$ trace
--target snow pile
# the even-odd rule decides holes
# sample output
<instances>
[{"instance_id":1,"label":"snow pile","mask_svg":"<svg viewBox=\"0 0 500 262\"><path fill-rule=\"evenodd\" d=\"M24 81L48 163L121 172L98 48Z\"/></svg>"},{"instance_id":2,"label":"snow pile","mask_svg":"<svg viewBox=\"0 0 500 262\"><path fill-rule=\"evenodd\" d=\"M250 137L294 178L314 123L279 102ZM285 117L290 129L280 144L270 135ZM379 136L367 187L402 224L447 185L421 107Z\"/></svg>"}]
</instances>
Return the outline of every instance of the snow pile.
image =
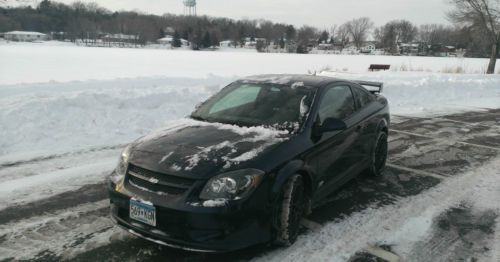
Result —
<instances>
[{"instance_id":1,"label":"snow pile","mask_svg":"<svg viewBox=\"0 0 500 262\"><path fill-rule=\"evenodd\" d=\"M92 81L61 83L52 82L40 84L0 86L0 122L3 126L0 130L0 159L5 161L76 150L83 148L96 147L128 143L141 136L149 133L152 129L160 127L167 121L181 118L189 114L197 103L205 99L233 79L211 77L206 79L160 78L119 79L112 81Z\"/></svg>"},{"instance_id":2,"label":"snow pile","mask_svg":"<svg viewBox=\"0 0 500 262\"><path fill-rule=\"evenodd\" d=\"M64 83L52 82L37 84L0 85L0 122L3 126L0 130L0 162L80 149L128 143L164 125L168 121L177 120L189 114L196 105L235 79L212 76L200 79L159 77L128 79L118 79L111 81L99 81L93 80ZM468 75L449 75L426 73L376 73L354 75L352 78L385 82L384 94L390 100L391 114L424 115L455 112L462 110L480 110L474 107L489 108L498 108L500 104L500 76ZM242 161L254 155L249 153L234 161ZM249 132L245 129L238 129L234 132ZM171 124L178 126L180 122L175 121Z\"/></svg>"},{"instance_id":3,"label":"snow pile","mask_svg":"<svg viewBox=\"0 0 500 262\"><path fill-rule=\"evenodd\" d=\"M497 202L500 197L500 157L488 164L467 173L446 179L440 184L418 195L405 198L392 205L379 208L368 208L337 221L327 224L319 231L300 236L292 248L288 248L286 253L279 250L273 251L257 259L261 261L346 261L357 252L362 250L370 245L382 244L393 245L395 253L405 258L410 254L415 243L420 240L425 240L429 233L432 222L442 211L455 206L463 202L471 203L474 208L482 210L492 210L500 215L500 207ZM494 257L500 255L500 246L494 244L488 247L491 251L478 255L479 260L494 261ZM418 260L427 261L433 261L433 258L425 258L425 254L420 254ZM500 219L497 218L496 232L500 227Z\"/></svg>"},{"instance_id":4,"label":"snow pile","mask_svg":"<svg viewBox=\"0 0 500 262\"><path fill-rule=\"evenodd\" d=\"M328 72L324 72L320 75L356 80L378 81L384 83L383 95L388 98L390 105L391 113L412 116L421 116L440 115L450 113L500 107L500 76L496 75L461 75L453 74L389 72L384 72L357 74L351 74Z\"/></svg>"}]
</instances>

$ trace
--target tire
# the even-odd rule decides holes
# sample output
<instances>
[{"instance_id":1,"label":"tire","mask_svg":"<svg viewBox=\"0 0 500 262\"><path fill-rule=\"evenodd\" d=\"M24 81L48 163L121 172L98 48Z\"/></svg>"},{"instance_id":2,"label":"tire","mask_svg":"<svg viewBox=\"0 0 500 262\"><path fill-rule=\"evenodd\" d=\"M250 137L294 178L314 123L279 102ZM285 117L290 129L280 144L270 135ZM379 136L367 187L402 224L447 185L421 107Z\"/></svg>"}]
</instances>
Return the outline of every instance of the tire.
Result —
<instances>
[{"instance_id":1,"label":"tire","mask_svg":"<svg viewBox=\"0 0 500 262\"><path fill-rule=\"evenodd\" d=\"M386 132L380 131L378 134L374 144L370 159L370 166L368 169L368 174L371 176L381 176L385 168L386 164L387 157L388 151L388 140L387 142L388 137Z\"/></svg>"},{"instance_id":2,"label":"tire","mask_svg":"<svg viewBox=\"0 0 500 262\"><path fill-rule=\"evenodd\" d=\"M304 189L303 177L297 174L287 180L280 194L280 197L274 215L274 224L275 226L274 231L275 239L274 244L281 246L290 246L295 242L299 234L301 219L303 217L306 205L306 199Z\"/></svg>"}]
</instances>

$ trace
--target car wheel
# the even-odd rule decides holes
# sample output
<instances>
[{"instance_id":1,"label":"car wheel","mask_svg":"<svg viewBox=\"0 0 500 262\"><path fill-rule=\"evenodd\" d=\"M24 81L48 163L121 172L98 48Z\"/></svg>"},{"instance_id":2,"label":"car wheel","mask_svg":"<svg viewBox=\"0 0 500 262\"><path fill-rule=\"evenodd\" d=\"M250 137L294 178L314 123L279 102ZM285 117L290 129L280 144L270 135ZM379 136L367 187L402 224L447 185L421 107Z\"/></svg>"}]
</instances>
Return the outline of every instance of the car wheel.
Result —
<instances>
[{"instance_id":1,"label":"car wheel","mask_svg":"<svg viewBox=\"0 0 500 262\"><path fill-rule=\"evenodd\" d=\"M385 168L387 158L388 150L388 138L386 132L381 131L378 135L372 151L370 165L369 170L369 174L373 176L380 176Z\"/></svg>"},{"instance_id":2,"label":"car wheel","mask_svg":"<svg viewBox=\"0 0 500 262\"><path fill-rule=\"evenodd\" d=\"M289 246L293 244L297 238L299 232L301 220L304 214L306 204L304 190L304 184L302 176L297 174L288 179L280 194L280 199L279 199L274 217L275 225L275 244L282 246Z\"/></svg>"}]
</instances>

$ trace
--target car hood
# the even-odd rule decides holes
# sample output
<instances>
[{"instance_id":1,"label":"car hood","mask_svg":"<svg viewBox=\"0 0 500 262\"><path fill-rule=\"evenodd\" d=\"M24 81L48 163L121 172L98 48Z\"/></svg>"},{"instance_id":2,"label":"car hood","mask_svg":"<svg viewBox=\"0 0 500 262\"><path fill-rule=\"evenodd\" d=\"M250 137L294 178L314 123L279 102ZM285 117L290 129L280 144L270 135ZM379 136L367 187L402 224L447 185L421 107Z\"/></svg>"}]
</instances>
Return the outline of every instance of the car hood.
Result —
<instances>
[{"instance_id":1,"label":"car hood","mask_svg":"<svg viewBox=\"0 0 500 262\"><path fill-rule=\"evenodd\" d=\"M269 150L289 137L289 132L262 127L243 127L185 119L174 123L161 130L155 132L140 139L133 143L130 158L130 163L154 171L176 175L182 175L197 178L203 178L210 177L218 173L236 168L241 164L250 161Z\"/></svg>"}]
</instances>

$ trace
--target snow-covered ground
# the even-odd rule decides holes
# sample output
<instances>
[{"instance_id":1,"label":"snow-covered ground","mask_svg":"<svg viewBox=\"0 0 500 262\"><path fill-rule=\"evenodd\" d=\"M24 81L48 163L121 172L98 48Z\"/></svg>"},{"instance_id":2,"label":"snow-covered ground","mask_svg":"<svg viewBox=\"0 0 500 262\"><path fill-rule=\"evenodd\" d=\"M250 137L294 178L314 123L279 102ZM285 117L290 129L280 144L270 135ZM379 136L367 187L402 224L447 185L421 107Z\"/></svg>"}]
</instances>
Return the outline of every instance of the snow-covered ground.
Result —
<instances>
[{"instance_id":1,"label":"snow-covered ground","mask_svg":"<svg viewBox=\"0 0 500 262\"><path fill-rule=\"evenodd\" d=\"M500 108L500 75L462 74L443 74L438 71L460 66L470 73L481 72L488 62L484 59L319 55L266 54L229 52L197 52L160 50L76 47L71 45L31 44L0 44L0 211L14 205L25 204L79 188L86 184L101 183L114 166L119 152L123 145L164 125L188 115L195 105L238 77L263 73L305 73L327 67L344 73L327 75L385 82L384 95L389 99L392 114L410 116L431 116L457 112ZM402 200L393 205L378 209L368 209L327 225L321 231L303 235L291 250L274 250L262 259L289 260L344 260L368 243L403 243L395 250L410 257L414 256L411 246L426 237L432 219L441 211L461 201L471 202L479 209L496 209L494 200L499 198L498 178L499 162L495 160L480 169L449 179L424 194ZM36 243L10 231L12 227L31 232L36 225L30 220L17 222L15 227L0 224L0 235L4 232L9 240L20 238L24 241L0 248L5 254L25 259L36 253L36 249L24 256L14 250L23 246L38 245L42 250L47 244L42 241ZM58 232L59 242L69 241L81 232L96 237L96 244L110 242L109 238L119 233L113 230L105 230L94 236L95 226L77 228L69 234ZM366 72L370 63L388 63L399 69L402 64L419 72ZM347 235L353 233L349 241L333 242L328 240L342 234ZM436 205L420 214L419 208L430 202ZM102 209L105 203L98 202L97 206ZM81 218L73 217L78 225ZM84 209L92 210L83 202ZM104 221L105 228L109 228L109 223ZM395 217L386 217L390 212ZM431 199L442 199L439 203ZM51 217L45 213L48 222ZM412 238L407 233L410 229Z\"/></svg>"},{"instance_id":2,"label":"snow-covered ground","mask_svg":"<svg viewBox=\"0 0 500 262\"><path fill-rule=\"evenodd\" d=\"M488 59L454 58L413 57L377 56L317 55L285 54L271 54L248 52L231 52L168 50L117 48L95 48L74 46L52 42L35 44L19 43L0 44L0 84L11 84L56 81L75 81L93 79L108 79L157 76L166 77L187 77L198 78L214 75L227 77L266 73L306 73L328 68L339 71L360 72L366 72L370 64L390 64L393 70L401 71L405 70L427 72L441 72L452 71L459 67L468 73L483 73L488 65Z\"/></svg>"},{"instance_id":3,"label":"snow-covered ground","mask_svg":"<svg viewBox=\"0 0 500 262\"><path fill-rule=\"evenodd\" d=\"M415 196L405 198L392 205L380 208L367 208L339 221L328 224L316 232L300 237L293 247L284 252L280 249L259 258L257 261L347 261L355 252L365 249L369 245L381 245L394 246L394 252L403 257L405 261L454 261L449 256L461 252L452 246L442 248L453 253L436 254L430 250L414 249L417 244L422 241L431 241L433 220L440 215L443 210L465 204L471 205L478 212L489 210L500 211L498 203L500 196L500 184L498 183L500 174L500 157L490 163L478 169L447 180L435 187L425 192ZM475 255L476 261L495 261L500 258L498 246L500 239L490 239L491 246L485 245L488 249ZM497 218L497 231L500 224L500 219ZM490 248L495 249L492 253Z\"/></svg>"}]
</instances>

